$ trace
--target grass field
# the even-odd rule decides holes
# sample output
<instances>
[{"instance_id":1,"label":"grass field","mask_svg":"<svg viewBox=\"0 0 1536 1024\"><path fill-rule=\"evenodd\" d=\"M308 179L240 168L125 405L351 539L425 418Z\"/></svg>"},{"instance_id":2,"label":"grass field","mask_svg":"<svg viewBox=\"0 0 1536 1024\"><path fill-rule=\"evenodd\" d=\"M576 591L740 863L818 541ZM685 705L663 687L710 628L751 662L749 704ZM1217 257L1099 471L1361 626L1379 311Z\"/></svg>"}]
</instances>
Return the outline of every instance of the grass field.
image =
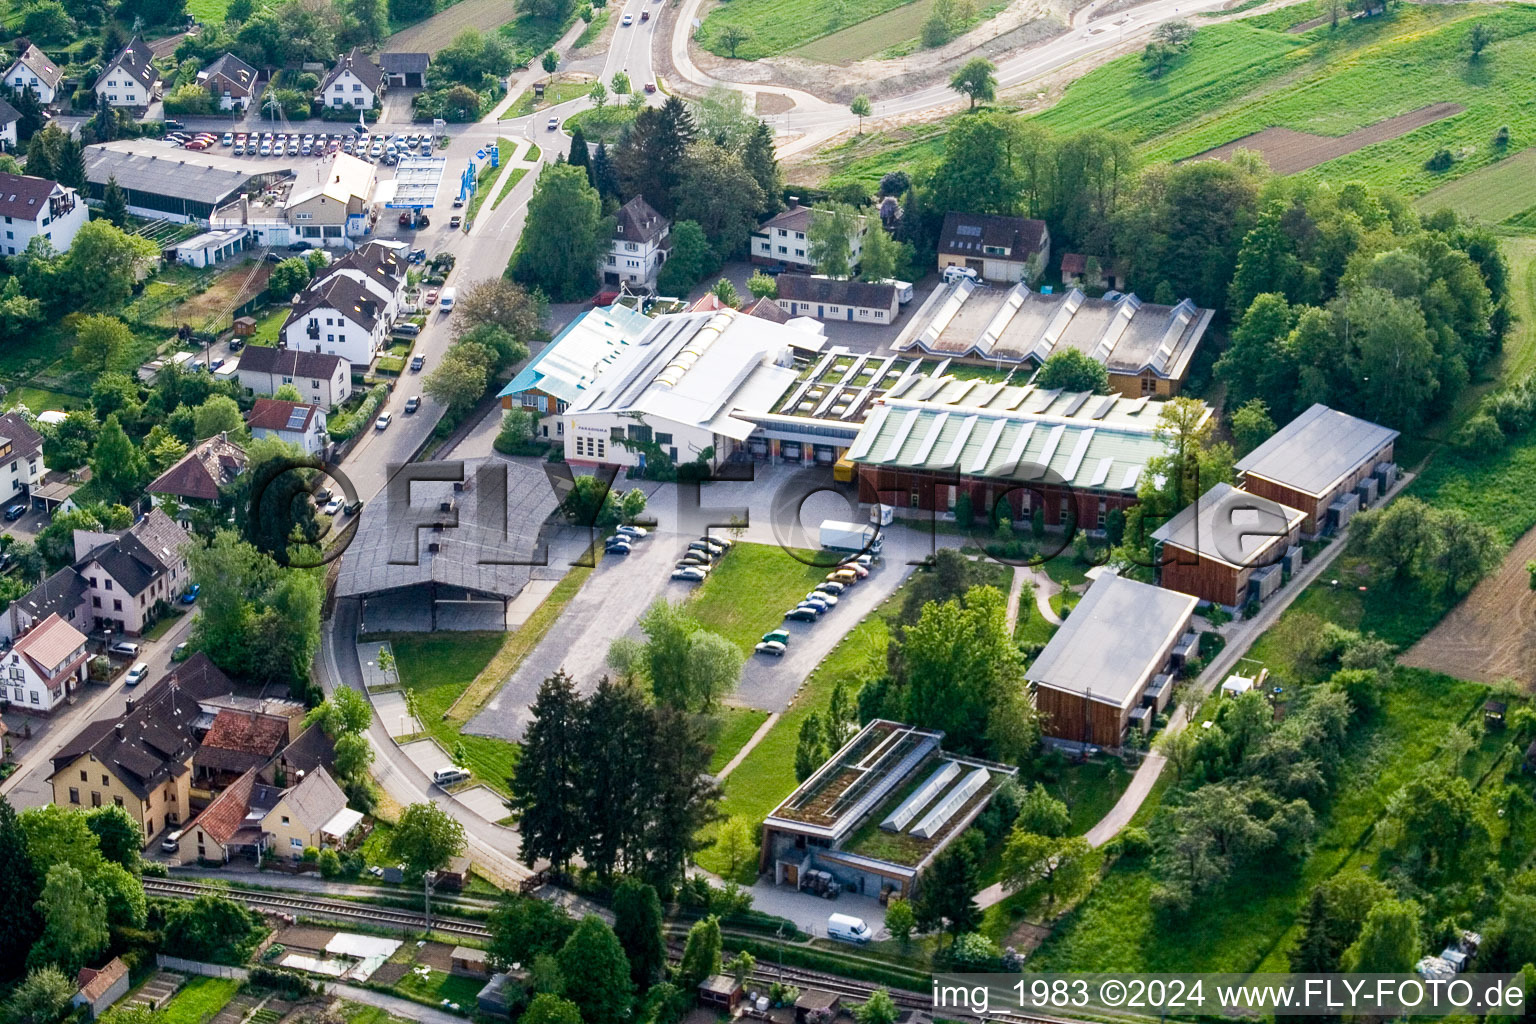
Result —
<instances>
[{"instance_id":1,"label":"grass field","mask_svg":"<svg viewBox=\"0 0 1536 1024\"><path fill-rule=\"evenodd\" d=\"M751 36L738 47L735 56L747 61L784 53L865 22L888 11L911 8L912 0L869 0L862 4L829 4L819 0L732 0L717 7L707 15L696 37L701 45L720 56L731 56L729 49L720 43L721 30L728 25L745 29ZM923 15L912 13L910 27L894 38L887 38L899 30L888 28L881 29L881 45L862 54L867 55L915 35ZM862 50L864 45L855 34L843 36L852 50ZM845 60L854 58L834 53L817 59Z\"/></svg>"},{"instance_id":2,"label":"grass field","mask_svg":"<svg viewBox=\"0 0 1536 1024\"><path fill-rule=\"evenodd\" d=\"M402 634L390 638L402 684L415 695L418 714L425 731L451 753L457 743L463 742L466 766L479 781L502 793L507 793L507 780L516 761L518 746L503 740L460 732L461 723L446 717L446 712L501 649L509 633L457 633L453 634Z\"/></svg>"},{"instance_id":3,"label":"grass field","mask_svg":"<svg viewBox=\"0 0 1536 1024\"><path fill-rule=\"evenodd\" d=\"M745 744L768 717L768 713L759 709L735 707L724 707L711 716L707 727L706 740L714 749L709 769L711 774L718 773Z\"/></svg>"},{"instance_id":4,"label":"grass field","mask_svg":"<svg viewBox=\"0 0 1536 1024\"><path fill-rule=\"evenodd\" d=\"M851 62L873 56L916 39L918 30L931 12L935 0L914 0L908 4L871 17L857 24L823 36L791 51L794 56L827 63Z\"/></svg>"},{"instance_id":5,"label":"grass field","mask_svg":"<svg viewBox=\"0 0 1536 1024\"><path fill-rule=\"evenodd\" d=\"M484 986L484 980L453 975L432 968L427 977L423 978L413 972L408 972L394 987L395 991L404 997L435 1007L445 1000L466 1007L474 1007L477 994Z\"/></svg>"},{"instance_id":6,"label":"grass field","mask_svg":"<svg viewBox=\"0 0 1536 1024\"><path fill-rule=\"evenodd\" d=\"M762 634L779 626L785 609L792 607L826 577L827 569L801 561L777 546L738 542L719 562L708 578L696 588L687 608L704 627L722 635L749 656ZM808 558L812 552L797 552Z\"/></svg>"},{"instance_id":7,"label":"grass field","mask_svg":"<svg viewBox=\"0 0 1536 1024\"><path fill-rule=\"evenodd\" d=\"M473 223L481 207L490 194L490 190L497 176L511 161L516 149L516 143L507 139L498 139L499 164L494 169L488 160L481 167L476 178L476 191L469 201L465 216L465 231Z\"/></svg>"},{"instance_id":8,"label":"grass field","mask_svg":"<svg viewBox=\"0 0 1536 1024\"><path fill-rule=\"evenodd\" d=\"M608 7L594 12L594 16L573 44L573 48L579 49L590 44L598 38L611 18L612 11Z\"/></svg>"},{"instance_id":9,"label":"grass field","mask_svg":"<svg viewBox=\"0 0 1536 1024\"><path fill-rule=\"evenodd\" d=\"M1420 196L1415 205L1425 213L1449 207L1464 217L1471 217L1490 224L1502 223L1536 206L1536 194L1531 187L1536 178L1536 146L1469 174Z\"/></svg>"},{"instance_id":10,"label":"grass field","mask_svg":"<svg viewBox=\"0 0 1536 1024\"><path fill-rule=\"evenodd\" d=\"M519 167L513 169L507 174L499 191L492 203L492 210L496 209L518 183L528 172L528 168Z\"/></svg>"},{"instance_id":11,"label":"grass field","mask_svg":"<svg viewBox=\"0 0 1536 1024\"><path fill-rule=\"evenodd\" d=\"M565 81L558 79L548 84L542 98L536 97L532 90L525 92L499 116L501 120L510 119L527 115L537 110L584 96L590 91L592 84L591 80L577 81ZM537 146L528 159L537 159Z\"/></svg>"},{"instance_id":12,"label":"grass field","mask_svg":"<svg viewBox=\"0 0 1536 1024\"><path fill-rule=\"evenodd\" d=\"M212 1019L239 991L242 982L235 979L194 976L167 1003L160 1015L161 1024L201 1024Z\"/></svg>"}]
</instances>

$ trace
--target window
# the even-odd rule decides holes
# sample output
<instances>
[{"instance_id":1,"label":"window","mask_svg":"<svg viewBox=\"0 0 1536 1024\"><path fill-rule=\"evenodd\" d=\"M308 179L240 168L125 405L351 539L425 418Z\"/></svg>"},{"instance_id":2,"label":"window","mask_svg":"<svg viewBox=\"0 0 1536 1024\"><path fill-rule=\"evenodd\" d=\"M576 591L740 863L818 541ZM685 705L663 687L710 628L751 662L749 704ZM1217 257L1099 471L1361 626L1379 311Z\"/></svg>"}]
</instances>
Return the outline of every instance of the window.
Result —
<instances>
[{"instance_id":1,"label":"window","mask_svg":"<svg viewBox=\"0 0 1536 1024\"><path fill-rule=\"evenodd\" d=\"M106 578L104 586L105 590L109 591L113 591L113 582L111 578Z\"/></svg>"},{"instance_id":2,"label":"window","mask_svg":"<svg viewBox=\"0 0 1536 1024\"><path fill-rule=\"evenodd\" d=\"M122 611L122 604L121 600L113 600L113 611Z\"/></svg>"},{"instance_id":3,"label":"window","mask_svg":"<svg viewBox=\"0 0 1536 1024\"><path fill-rule=\"evenodd\" d=\"M281 823L284 825L290 825L290 817L285 815L281 817Z\"/></svg>"},{"instance_id":4,"label":"window","mask_svg":"<svg viewBox=\"0 0 1536 1024\"><path fill-rule=\"evenodd\" d=\"M81 769L80 774L80 781L84 782L88 781L87 771Z\"/></svg>"},{"instance_id":5,"label":"window","mask_svg":"<svg viewBox=\"0 0 1536 1024\"><path fill-rule=\"evenodd\" d=\"M295 849L302 850L304 845L303 840L297 837L290 837L290 848Z\"/></svg>"},{"instance_id":6,"label":"window","mask_svg":"<svg viewBox=\"0 0 1536 1024\"><path fill-rule=\"evenodd\" d=\"M654 436L657 444L662 446L671 445L673 442L673 435L665 432L656 432Z\"/></svg>"},{"instance_id":7,"label":"window","mask_svg":"<svg viewBox=\"0 0 1536 1024\"><path fill-rule=\"evenodd\" d=\"M92 791L91 796L91 807L101 807L101 797L99 792Z\"/></svg>"},{"instance_id":8,"label":"window","mask_svg":"<svg viewBox=\"0 0 1536 1024\"><path fill-rule=\"evenodd\" d=\"M114 796L114 802L116 806L120 808L124 806L124 799L120 796Z\"/></svg>"},{"instance_id":9,"label":"window","mask_svg":"<svg viewBox=\"0 0 1536 1024\"><path fill-rule=\"evenodd\" d=\"M623 440L625 436L625 431L623 427L616 426L611 428L610 429L610 438L615 441Z\"/></svg>"},{"instance_id":10,"label":"window","mask_svg":"<svg viewBox=\"0 0 1536 1024\"><path fill-rule=\"evenodd\" d=\"M1156 393L1156 378L1149 375L1146 375L1140 378L1140 391L1142 395L1150 395Z\"/></svg>"},{"instance_id":11,"label":"window","mask_svg":"<svg viewBox=\"0 0 1536 1024\"><path fill-rule=\"evenodd\" d=\"M103 773L101 777L103 787L110 785L109 777L107 774Z\"/></svg>"},{"instance_id":12,"label":"window","mask_svg":"<svg viewBox=\"0 0 1536 1024\"><path fill-rule=\"evenodd\" d=\"M873 312L876 319L884 319L886 314L884 310L877 310Z\"/></svg>"},{"instance_id":13,"label":"window","mask_svg":"<svg viewBox=\"0 0 1536 1024\"><path fill-rule=\"evenodd\" d=\"M79 792L78 788L70 787L69 792L69 802L72 804L80 804Z\"/></svg>"},{"instance_id":14,"label":"window","mask_svg":"<svg viewBox=\"0 0 1536 1024\"><path fill-rule=\"evenodd\" d=\"M98 608L102 608L101 598L98 596L93 596L92 601L93 607Z\"/></svg>"}]
</instances>

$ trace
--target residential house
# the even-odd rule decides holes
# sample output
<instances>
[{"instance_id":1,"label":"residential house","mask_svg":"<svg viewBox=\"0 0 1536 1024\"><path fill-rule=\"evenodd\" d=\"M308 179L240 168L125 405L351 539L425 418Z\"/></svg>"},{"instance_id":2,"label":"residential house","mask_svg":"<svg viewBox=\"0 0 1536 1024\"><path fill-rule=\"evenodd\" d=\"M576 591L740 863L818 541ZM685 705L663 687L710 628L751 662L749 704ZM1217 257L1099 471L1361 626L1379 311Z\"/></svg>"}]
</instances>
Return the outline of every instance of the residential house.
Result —
<instances>
[{"instance_id":1,"label":"residential house","mask_svg":"<svg viewBox=\"0 0 1536 1024\"><path fill-rule=\"evenodd\" d=\"M1198 598L1110 574L1100 575L1025 673L1047 737L1118 749L1132 726L1148 733L1157 710L1150 702L1162 698L1148 695L1152 688L1162 693L1169 684L1165 678L1178 668L1176 652L1188 632Z\"/></svg>"},{"instance_id":2,"label":"residential house","mask_svg":"<svg viewBox=\"0 0 1536 1024\"><path fill-rule=\"evenodd\" d=\"M361 820L361 815L347 809L345 795L324 767L305 775L283 792L282 796L263 819L263 828L271 838L271 849L276 853L298 861L306 847L320 847L343 840Z\"/></svg>"},{"instance_id":3,"label":"residential house","mask_svg":"<svg viewBox=\"0 0 1536 1024\"><path fill-rule=\"evenodd\" d=\"M228 708L217 711L192 760L194 772L193 785L201 790L218 791L229 785L239 776L264 766L288 743L290 722L284 717Z\"/></svg>"},{"instance_id":4,"label":"residential house","mask_svg":"<svg viewBox=\"0 0 1536 1024\"><path fill-rule=\"evenodd\" d=\"M1306 513L1300 532L1307 538L1341 529L1355 512L1378 501L1397 480L1397 467L1392 459L1399 432L1315 403L1236 463L1240 486L1246 491Z\"/></svg>"},{"instance_id":5,"label":"residential house","mask_svg":"<svg viewBox=\"0 0 1536 1024\"><path fill-rule=\"evenodd\" d=\"M400 248L381 241L371 241L336 258L315 276L310 283L310 287L317 286L328 278L338 275L347 277L365 286L368 291L380 304L386 318L393 322L401 313L407 281L407 267Z\"/></svg>"},{"instance_id":6,"label":"residential house","mask_svg":"<svg viewBox=\"0 0 1536 1024\"><path fill-rule=\"evenodd\" d=\"M541 349L499 393L503 409L521 407L535 415L535 433L543 438L564 436L564 423L560 416L622 352L649 329L651 320L631 307L616 303L606 308L595 308L580 315Z\"/></svg>"},{"instance_id":7,"label":"residential house","mask_svg":"<svg viewBox=\"0 0 1536 1024\"><path fill-rule=\"evenodd\" d=\"M762 224L752 233L750 241L750 258L752 263L808 273L817 269L810 255L809 233L811 221L820 214L811 207L802 206L796 197L790 197L787 209ZM849 267L856 267L861 259L863 234L868 225L861 220L860 226L850 241Z\"/></svg>"},{"instance_id":8,"label":"residential house","mask_svg":"<svg viewBox=\"0 0 1536 1024\"><path fill-rule=\"evenodd\" d=\"M657 276L670 251L670 223L650 206L642 196L636 196L617 211L614 234L602 266L603 280L608 285L626 284L633 289L655 290Z\"/></svg>"},{"instance_id":9,"label":"residential house","mask_svg":"<svg viewBox=\"0 0 1536 1024\"><path fill-rule=\"evenodd\" d=\"M291 348L281 345L276 347L262 346L248 346L243 352L237 368L240 384L254 395L271 395L284 385L293 385L307 401L332 410L346 401L352 393L351 371L347 360L337 355Z\"/></svg>"},{"instance_id":10,"label":"residential house","mask_svg":"<svg viewBox=\"0 0 1536 1024\"><path fill-rule=\"evenodd\" d=\"M64 744L52 758L51 784L54 804L67 807L93 807L114 804L125 809L152 843L162 828L174 828L190 817L191 758L198 746L194 725L199 716L198 698L230 690L230 682L199 652L150 688L127 698L124 713L116 719L104 718L89 723Z\"/></svg>"},{"instance_id":11,"label":"residential house","mask_svg":"<svg viewBox=\"0 0 1536 1024\"><path fill-rule=\"evenodd\" d=\"M0 416L0 496L0 508L19 502L26 503L33 488L39 485L47 473L42 452L43 438L21 415L11 412Z\"/></svg>"},{"instance_id":12,"label":"residential house","mask_svg":"<svg viewBox=\"0 0 1536 1024\"><path fill-rule=\"evenodd\" d=\"M895 285L798 274L781 274L778 279L777 306L791 317L808 316L821 320L855 322L887 327L895 321L899 308L899 292Z\"/></svg>"},{"instance_id":13,"label":"residential house","mask_svg":"<svg viewBox=\"0 0 1536 1024\"><path fill-rule=\"evenodd\" d=\"M228 863L234 858L246 857L258 863L267 845L267 838L261 819L275 805L281 790L258 782L255 769L248 769L212 799L180 833L177 855L181 863L201 862Z\"/></svg>"},{"instance_id":14,"label":"residential house","mask_svg":"<svg viewBox=\"0 0 1536 1024\"><path fill-rule=\"evenodd\" d=\"M39 235L47 240L56 252L65 252L70 248L77 233L89 218L87 207L75 190L48 179L0 172L0 217L4 220L0 251L9 257L24 252L31 240Z\"/></svg>"},{"instance_id":15,"label":"residential house","mask_svg":"<svg viewBox=\"0 0 1536 1024\"><path fill-rule=\"evenodd\" d=\"M11 639L29 631L38 623L52 616L57 616L83 632L91 627L92 619L88 611L89 582L72 566L62 569L42 581L24 596L13 601L0 616L0 636Z\"/></svg>"},{"instance_id":16,"label":"residential house","mask_svg":"<svg viewBox=\"0 0 1536 1024\"><path fill-rule=\"evenodd\" d=\"M1222 481L1153 532L1154 560L1160 585L1233 610L1268 598L1286 577L1301 569L1300 532L1305 513L1257 495L1251 495Z\"/></svg>"},{"instance_id":17,"label":"residential house","mask_svg":"<svg viewBox=\"0 0 1536 1024\"><path fill-rule=\"evenodd\" d=\"M1066 253L1061 258L1060 272L1064 285L1089 289L1120 289L1122 285L1121 275L1114 270L1103 267L1101 260L1097 257L1080 253Z\"/></svg>"},{"instance_id":18,"label":"residential house","mask_svg":"<svg viewBox=\"0 0 1536 1024\"><path fill-rule=\"evenodd\" d=\"M951 212L945 216L937 248L939 271L951 265L969 268L985 281L1009 283L1033 282L1049 263L1051 240L1049 229L1044 221L1024 218Z\"/></svg>"},{"instance_id":19,"label":"residential house","mask_svg":"<svg viewBox=\"0 0 1536 1024\"><path fill-rule=\"evenodd\" d=\"M130 975L126 965L119 957L114 957L100 968L81 968L76 979L78 990L71 1000L73 1006L86 1008L90 1019L96 1019L117 1001L127 994L130 984Z\"/></svg>"},{"instance_id":20,"label":"residential house","mask_svg":"<svg viewBox=\"0 0 1536 1024\"><path fill-rule=\"evenodd\" d=\"M258 770L258 778L263 782L281 787L320 768L334 770L335 753L334 742L321 725L317 723L306 728L264 766Z\"/></svg>"},{"instance_id":21,"label":"residential house","mask_svg":"<svg viewBox=\"0 0 1536 1024\"><path fill-rule=\"evenodd\" d=\"M197 83L206 89L220 110L247 110L258 94L260 87L256 70L238 57L230 53L225 53L197 73Z\"/></svg>"},{"instance_id":22,"label":"residential house","mask_svg":"<svg viewBox=\"0 0 1536 1024\"><path fill-rule=\"evenodd\" d=\"M431 55L426 52L384 52L379 54L379 65L386 87L421 88L425 86L425 76L431 62Z\"/></svg>"},{"instance_id":23,"label":"residential house","mask_svg":"<svg viewBox=\"0 0 1536 1024\"><path fill-rule=\"evenodd\" d=\"M169 507L183 523L187 522L190 508L213 506L220 499L221 489L234 481L246 468L248 460L244 449L222 432L197 444L184 456L148 485L147 491L157 508Z\"/></svg>"},{"instance_id":24,"label":"residential house","mask_svg":"<svg viewBox=\"0 0 1536 1024\"><path fill-rule=\"evenodd\" d=\"M16 149L18 145L18 128L21 115L12 104L0 97L0 148L8 152Z\"/></svg>"},{"instance_id":25,"label":"residential house","mask_svg":"<svg viewBox=\"0 0 1536 1024\"><path fill-rule=\"evenodd\" d=\"M281 331L283 342L290 349L299 349L339 356L355 367L368 368L386 343L390 330L390 322L381 303L365 285L345 275L337 274L311 284L293 305Z\"/></svg>"},{"instance_id":26,"label":"residential house","mask_svg":"<svg viewBox=\"0 0 1536 1024\"><path fill-rule=\"evenodd\" d=\"M200 700L201 716L198 725L201 740L212 727L217 717L226 710L248 715L258 715L280 720L285 723L285 736L282 742L286 745L297 740L304 731L303 721L308 709L302 702L286 698L268 697L253 697L229 693L222 693Z\"/></svg>"},{"instance_id":27,"label":"residential house","mask_svg":"<svg viewBox=\"0 0 1536 1024\"><path fill-rule=\"evenodd\" d=\"M191 582L187 553L192 543L191 537L160 508L156 508L120 534L78 530L74 531L75 568L88 582L89 611L96 628L122 635L138 636L158 617L157 606L174 601Z\"/></svg>"},{"instance_id":28,"label":"residential house","mask_svg":"<svg viewBox=\"0 0 1536 1024\"><path fill-rule=\"evenodd\" d=\"M36 93L41 104L45 106L53 105L58 96L63 78L63 71L34 44L29 44L17 60L5 73L5 81L16 92L29 88Z\"/></svg>"},{"instance_id":29,"label":"residential house","mask_svg":"<svg viewBox=\"0 0 1536 1024\"><path fill-rule=\"evenodd\" d=\"M317 98L326 108L345 108L372 109L384 92L384 84L381 70L360 47L355 47L348 53L343 55L321 83Z\"/></svg>"},{"instance_id":30,"label":"residential house","mask_svg":"<svg viewBox=\"0 0 1536 1024\"><path fill-rule=\"evenodd\" d=\"M374 219L371 201L376 181L376 167L372 163L344 153L336 153L326 161L298 173L283 207L283 218L298 237L330 248L346 248L350 239L361 238L370 230Z\"/></svg>"},{"instance_id":31,"label":"residential house","mask_svg":"<svg viewBox=\"0 0 1536 1024\"><path fill-rule=\"evenodd\" d=\"M161 75L152 62L154 54L149 46L141 37L135 36L116 56L99 75L94 87L98 101L104 101L114 107L142 109L148 107L159 98L162 84Z\"/></svg>"},{"instance_id":32,"label":"residential house","mask_svg":"<svg viewBox=\"0 0 1536 1024\"><path fill-rule=\"evenodd\" d=\"M74 499L78 491L92 480L93 473L88 465L67 471L44 471L42 478L31 490L31 502L34 509L42 511L51 517L61 512L77 511L79 507Z\"/></svg>"},{"instance_id":33,"label":"residential house","mask_svg":"<svg viewBox=\"0 0 1536 1024\"><path fill-rule=\"evenodd\" d=\"M13 710L47 715L71 696L87 676L87 637L66 620L54 613L17 639L13 647L4 656L4 673L0 685Z\"/></svg>"},{"instance_id":34,"label":"residential house","mask_svg":"<svg viewBox=\"0 0 1536 1024\"><path fill-rule=\"evenodd\" d=\"M324 452L328 443L325 412L317 405L259 397L246 417L247 426L254 438L260 439L273 437L293 445L305 454L318 455Z\"/></svg>"}]
</instances>

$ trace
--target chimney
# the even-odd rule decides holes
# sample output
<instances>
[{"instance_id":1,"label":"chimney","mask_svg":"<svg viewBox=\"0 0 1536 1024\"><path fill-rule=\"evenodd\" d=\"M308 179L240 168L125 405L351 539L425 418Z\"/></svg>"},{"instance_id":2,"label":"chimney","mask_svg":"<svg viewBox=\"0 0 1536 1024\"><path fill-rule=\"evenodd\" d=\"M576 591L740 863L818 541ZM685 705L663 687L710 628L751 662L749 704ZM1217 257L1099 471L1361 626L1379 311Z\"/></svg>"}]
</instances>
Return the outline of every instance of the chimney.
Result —
<instances>
[{"instance_id":1,"label":"chimney","mask_svg":"<svg viewBox=\"0 0 1536 1024\"><path fill-rule=\"evenodd\" d=\"M135 704L134 698L131 696L125 697L125 715L130 714L133 712Z\"/></svg>"},{"instance_id":2,"label":"chimney","mask_svg":"<svg viewBox=\"0 0 1536 1024\"><path fill-rule=\"evenodd\" d=\"M799 196L790 195L787 199L789 209L795 209L799 207Z\"/></svg>"},{"instance_id":3,"label":"chimney","mask_svg":"<svg viewBox=\"0 0 1536 1024\"><path fill-rule=\"evenodd\" d=\"M125 741L126 736L124 723L122 721L118 721L115 725L116 738L120 742Z\"/></svg>"}]
</instances>

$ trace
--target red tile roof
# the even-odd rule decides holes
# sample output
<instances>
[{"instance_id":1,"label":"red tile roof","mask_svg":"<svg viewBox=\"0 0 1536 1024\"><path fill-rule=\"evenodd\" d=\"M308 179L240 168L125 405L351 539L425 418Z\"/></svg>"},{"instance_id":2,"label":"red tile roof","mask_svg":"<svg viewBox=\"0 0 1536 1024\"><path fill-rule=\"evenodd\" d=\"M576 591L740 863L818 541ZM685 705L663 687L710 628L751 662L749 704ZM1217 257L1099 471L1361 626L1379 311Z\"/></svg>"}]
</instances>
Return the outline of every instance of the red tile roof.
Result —
<instances>
[{"instance_id":1,"label":"red tile roof","mask_svg":"<svg viewBox=\"0 0 1536 1024\"><path fill-rule=\"evenodd\" d=\"M200 826L215 842L224 845L237 833L245 822L253 789L256 781L255 768L248 770L233 783L215 797L188 827Z\"/></svg>"},{"instance_id":2,"label":"red tile roof","mask_svg":"<svg viewBox=\"0 0 1536 1024\"><path fill-rule=\"evenodd\" d=\"M252 409L247 415L247 426L252 429L267 429L277 431L308 430L318 409L317 405L267 398L257 398ZM305 414L300 427L290 427L294 410L302 410Z\"/></svg>"},{"instance_id":3,"label":"red tile roof","mask_svg":"<svg viewBox=\"0 0 1536 1024\"><path fill-rule=\"evenodd\" d=\"M287 742L288 724L285 719L272 716L228 709L218 711L200 746L204 749L214 748L259 755L268 759Z\"/></svg>"},{"instance_id":4,"label":"red tile roof","mask_svg":"<svg viewBox=\"0 0 1536 1024\"><path fill-rule=\"evenodd\" d=\"M86 644L87 638L71 624L55 613L50 615L16 642L13 652L27 657L45 678L50 678L54 669L64 663L72 653L80 649Z\"/></svg>"},{"instance_id":5,"label":"red tile roof","mask_svg":"<svg viewBox=\"0 0 1536 1024\"><path fill-rule=\"evenodd\" d=\"M119 980L128 974L125 963L119 957L114 957L106 964L100 968L82 968L77 975L77 983L81 996L87 1001L93 1003L103 995Z\"/></svg>"}]
</instances>

